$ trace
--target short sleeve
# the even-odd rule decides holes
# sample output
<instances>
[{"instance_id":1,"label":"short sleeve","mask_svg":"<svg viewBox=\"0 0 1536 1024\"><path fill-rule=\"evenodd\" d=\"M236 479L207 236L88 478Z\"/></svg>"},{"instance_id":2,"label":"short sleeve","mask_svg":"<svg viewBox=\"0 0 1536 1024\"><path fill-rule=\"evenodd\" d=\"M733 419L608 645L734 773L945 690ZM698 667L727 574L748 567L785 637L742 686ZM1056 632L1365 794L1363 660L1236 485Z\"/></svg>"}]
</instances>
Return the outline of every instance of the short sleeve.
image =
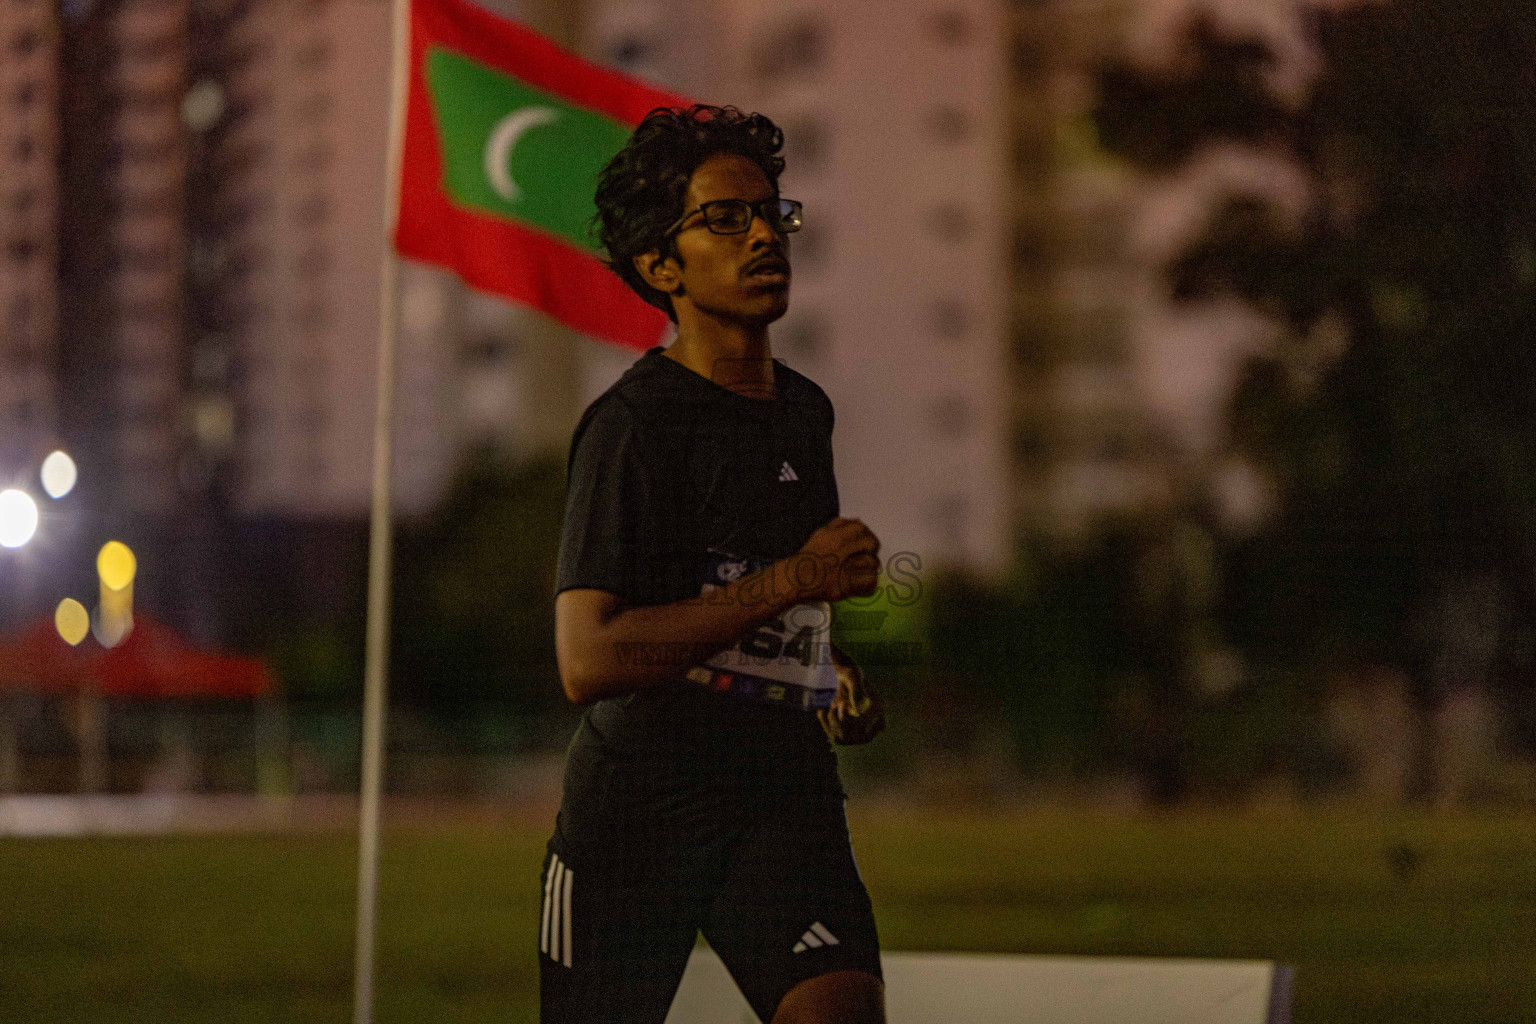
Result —
<instances>
[{"instance_id":1,"label":"short sleeve","mask_svg":"<svg viewBox=\"0 0 1536 1024\"><path fill-rule=\"evenodd\" d=\"M610 591L634 603L641 603L646 560L642 547L645 532L639 520L649 503L649 481L632 412L622 400L610 395L599 399L582 418L573 437L569 460L565 507L557 570L556 593L577 587Z\"/></svg>"}]
</instances>

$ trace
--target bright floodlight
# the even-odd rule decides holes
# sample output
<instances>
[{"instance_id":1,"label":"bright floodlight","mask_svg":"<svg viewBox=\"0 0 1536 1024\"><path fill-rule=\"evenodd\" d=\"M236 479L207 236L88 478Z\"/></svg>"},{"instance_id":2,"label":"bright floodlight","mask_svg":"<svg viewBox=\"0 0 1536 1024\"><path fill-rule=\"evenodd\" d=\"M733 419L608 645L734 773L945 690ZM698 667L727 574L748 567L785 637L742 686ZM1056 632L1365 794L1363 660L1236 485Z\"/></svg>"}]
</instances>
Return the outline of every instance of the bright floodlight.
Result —
<instances>
[{"instance_id":1,"label":"bright floodlight","mask_svg":"<svg viewBox=\"0 0 1536 1024\"><path fill-rule=\"evenodd\" d=\"M110 590L123 590L133 581L136 571L136 560L131 550L121 542L114 540L106 543L99 551L97 562L98 573L102 584Z\"/></svg>"},{"instance_id":2,"label":"bright floodlight","mask_svg":"<svg viewBox=\"0 0 1536 1024\"><path fill-rule=\"evenodd\" d=\"M78 476L76 464L66 452L56 450L47 456L42 464L40 477L45 491L54 499L62 498L70 492L76 484Z\"/></svg>"},{"instance_id":3,"label":"bright floodlight","mask_svg":"<svg viewBox=\"0 0 1536 1024\"><path fill-rule=\"evenodd\" d=\"M9 548L18 548L24 545L34 536L39 520L38 508L31 496L17 489L0 490L0 545Z\"/></svg>"}]
</instances>

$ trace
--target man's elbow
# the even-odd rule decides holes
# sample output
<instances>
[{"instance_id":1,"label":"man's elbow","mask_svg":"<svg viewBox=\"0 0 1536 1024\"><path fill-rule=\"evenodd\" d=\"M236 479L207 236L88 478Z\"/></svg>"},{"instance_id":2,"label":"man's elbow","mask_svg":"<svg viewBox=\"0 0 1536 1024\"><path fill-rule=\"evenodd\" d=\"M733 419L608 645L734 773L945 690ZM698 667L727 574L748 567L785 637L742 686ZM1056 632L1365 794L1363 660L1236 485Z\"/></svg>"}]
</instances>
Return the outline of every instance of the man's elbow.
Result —
<instances>
[{"instance_id":1,"label":"man's elbow","mask_svg":"<svg viewBox=\"0 0 1536 1024\"><path fill-rule=\"evenodd\" d=\"M571 703L580 706L592 703L603 696L604 683L599 666L592 664L590 659L569 653L557 658L560 679L563 691Z\"/></svg>"},{"instance_id":2,"label":"man's elbow","mask_svg":"<svg viewBox=\"0 0 1536 1024\"><path fill-rule=\"evenodd\" d=\"M562 665L560 672L561 685L567 699L573 704L580 706L592 703L595 699L595 688L588 677L576 668Z\"/></svg>"},{"instance_id":3,"label":"man's elbow","mask_svg":"<svg viewBox=\"0 0 1536 1024\"><path fill-rule=\"evenodd\" d=\"M593 590L566 590L557 597L555 624L555 653L562 689L570 702L577 705L589 704L607 695L608 675L611 670L604 657L605 626L615 613L619 598L605 592Z\"/></svg>"}]
</instances>

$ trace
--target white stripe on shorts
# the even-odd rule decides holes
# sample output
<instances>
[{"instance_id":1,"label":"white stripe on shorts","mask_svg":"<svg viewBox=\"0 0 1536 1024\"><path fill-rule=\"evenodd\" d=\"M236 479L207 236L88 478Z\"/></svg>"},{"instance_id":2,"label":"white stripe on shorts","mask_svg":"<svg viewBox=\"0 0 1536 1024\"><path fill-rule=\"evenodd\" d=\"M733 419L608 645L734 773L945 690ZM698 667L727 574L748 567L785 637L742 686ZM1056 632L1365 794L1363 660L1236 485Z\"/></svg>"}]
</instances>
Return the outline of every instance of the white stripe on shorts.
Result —
<instances>
[{"instance_id":1,"label":"white stripe on shorts","mask_svg":"<svg viewBox=\"0 0 1536 1024\"><path fill-rule=\"evenodd\" d=\"M558 961L563 920L563 916L560 910L560 896L563 878L566 869L564 863L559 863L557 867L551 896L552 924L549 953L552 958Z\"/></svg>"},{"instance_id":2,"label":"white stripe on shorts","mask_svg":"<svg viewBox=\"0 0 1536 1024\"><path fill-rule=\"evenodd\" d=\"M551 902L553 882L557 866L559 862L558 857L552 855L544 886L544 890L541 925L541 953L547 953L549 949L549 944L551 924Z\"/></svg>"},{"instance_id":3,"label":"white stripe on shorts","mask_svg":"<svg viewBox=\"0 0 1536 1024\"><path fill-rule=\"evenodd\" d=\"M571 905L573 880L574 873L567 868L564 872L563 884L562 907L564 924L562 934L563 941L562 956L562 961L565 967L571 967L572 949Z\"/></svg>"}]
</instances>

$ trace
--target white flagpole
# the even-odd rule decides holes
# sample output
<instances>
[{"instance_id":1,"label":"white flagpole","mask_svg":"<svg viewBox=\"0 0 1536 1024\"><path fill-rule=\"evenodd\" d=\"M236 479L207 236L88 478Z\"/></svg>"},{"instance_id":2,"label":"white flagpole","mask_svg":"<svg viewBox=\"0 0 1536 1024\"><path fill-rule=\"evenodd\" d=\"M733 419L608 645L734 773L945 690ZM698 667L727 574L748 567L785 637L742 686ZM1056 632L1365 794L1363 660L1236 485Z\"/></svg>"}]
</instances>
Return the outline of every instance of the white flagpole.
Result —
<instances>
[{"instance_id":1,"label":"white flagpole","mask_svg":"<svg viewBox=\"0 0 1536 1024\"><path fill-rule=\"evenodd\" d=\"M392 66L380 283L380 322L368 579L361 778L354 1005L354 1024L371 1024L373 1013L373 982L383 750L387 696L387 664L390 612L392 548L391 494L393 403L396 369L398 262L393 251L393 236L397 221L409 67L410 0L392 0Z\"/></svg>"}]
</instances>

